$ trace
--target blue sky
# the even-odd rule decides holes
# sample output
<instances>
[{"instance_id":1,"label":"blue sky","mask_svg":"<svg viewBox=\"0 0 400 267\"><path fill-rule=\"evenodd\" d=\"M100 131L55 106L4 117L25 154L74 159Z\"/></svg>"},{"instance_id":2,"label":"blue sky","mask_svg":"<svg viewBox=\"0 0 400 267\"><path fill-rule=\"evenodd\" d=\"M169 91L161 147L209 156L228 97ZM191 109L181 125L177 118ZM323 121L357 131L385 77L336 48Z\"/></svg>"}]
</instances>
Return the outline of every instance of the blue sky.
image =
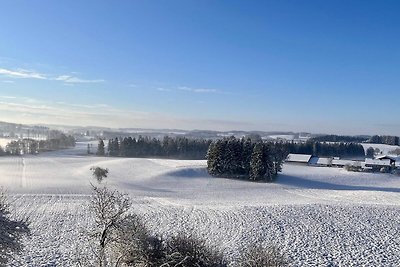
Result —
<instances>
[{"instance_id":1,"label":"blue sky","mask_svg":"<svg viewBox=\"0 0 400 267\"><path fill-rule=\"evenodd\" d=\"M229 130L285 130L348 134L400 134L400 85L400 3L395 1L162 1L2 1L0 11L0 113L0 120L27 123L41 123L119 127L200 129Z\"/></svg>"}]
</instances>

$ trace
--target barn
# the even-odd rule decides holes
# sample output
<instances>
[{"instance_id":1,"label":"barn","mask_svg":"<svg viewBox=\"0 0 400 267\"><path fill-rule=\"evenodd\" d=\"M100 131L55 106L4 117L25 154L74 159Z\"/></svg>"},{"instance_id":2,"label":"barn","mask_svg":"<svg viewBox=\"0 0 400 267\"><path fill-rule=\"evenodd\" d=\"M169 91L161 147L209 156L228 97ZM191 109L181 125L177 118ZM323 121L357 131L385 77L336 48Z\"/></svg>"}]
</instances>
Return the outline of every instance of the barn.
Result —
<instances>
[{"instance_id":1,"label":"barn","mask_svg":"<svg viewBox=\"0 0 400 267\"><path fill-rule=\"evenodd\" d=\"M304 154L289 154L286 160L287 163L306 164L304 165L309 164L310 160L312 157L312 155Z\"/></svg>"}]
</instances>

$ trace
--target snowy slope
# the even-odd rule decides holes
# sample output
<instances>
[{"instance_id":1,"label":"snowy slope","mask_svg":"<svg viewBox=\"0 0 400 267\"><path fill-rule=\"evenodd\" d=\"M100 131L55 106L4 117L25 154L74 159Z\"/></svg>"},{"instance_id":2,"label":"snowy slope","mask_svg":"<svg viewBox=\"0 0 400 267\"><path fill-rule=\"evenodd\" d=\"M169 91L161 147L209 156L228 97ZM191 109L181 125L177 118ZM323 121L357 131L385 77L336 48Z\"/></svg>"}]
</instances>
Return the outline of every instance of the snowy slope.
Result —
<instances>
[{"instance_id":1,"label":"snowy slope","mask_svg":"<svg viewBox=\"0 0 400 267\"><path fill-rule=\"evenodd\" d=\"M84 155L85 143L74 149L35 156L0 158L0 185L5 186L11 195L14 210L28 214L32 222L33 236L26 241L26 253L13 262L13 266L71 266L75 257L85 250L85 239L79 234L90 222L87 212L87 206L91 180L89 168L94 165L111 169L107 184L130 194L134 202L134 210L143 215L148 226L156 233L170 235L180 230L194 231L210 243L219 245L229 259L237 259L239 247L255 242L275 243L289 254L293 266L326 266L330 264L345 266L400 266L400 224L400 177L386 174L349 173L341 169L286 165L277 182L272 184L257 183L209 177L205 169L206 161L182 161L178 160L107 158Z\"/></svg>"},{"instance_id":2,"label":"snowy slope","mask_svg":"<svg viewBox=\"0 0 400 267\"><path fill-rule=\"evenodd\" d=\"M374 149L378 148L382 153L382 154L386 155L390 155L391 154L390 152L397 149L400 149L400 146L389 145L383 144L374 144L362 143L361 145L363 146L365 151L370 147L373 147Z\"/></svg>"}]
</instances>

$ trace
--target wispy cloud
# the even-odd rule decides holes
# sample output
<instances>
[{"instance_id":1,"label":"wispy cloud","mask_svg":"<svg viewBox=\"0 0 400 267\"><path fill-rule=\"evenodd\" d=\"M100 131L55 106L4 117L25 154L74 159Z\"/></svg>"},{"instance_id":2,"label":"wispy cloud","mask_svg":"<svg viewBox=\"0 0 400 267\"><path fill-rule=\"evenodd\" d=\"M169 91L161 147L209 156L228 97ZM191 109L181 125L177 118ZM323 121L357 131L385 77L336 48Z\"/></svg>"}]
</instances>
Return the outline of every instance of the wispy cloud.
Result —
<instances>
[{"instance_id":1,"label":"wispy cloud","mask_svg":"<svg viewBox=\"0 0 400 267\"><path fill-rule=\"evenodd\" d=\"M4 68L0 68L0 74L8 77L15 78L23 78L27 79L28 78L33 79L37 79L46 80L47 78L46 76L40 73L33 71L21 69L13 70L6 69Z\"/></svg>"},{"instance_id":2,"label":"wispy cloud","mask_svg":"<svg viewBox=\"0 0 400 267\"><path fill-rule=\"evenodd\" d=\"M15 81L9 80L4 80L1 82L6 83L12 84L16 82Z\"/></svg>"},{"instance_id":3,"label":"wispy cloud","mask_svg":"<svg viewBox=\"0 0 400 267\"><path fill-rule=\"evenodd\" d=\"M87 79L83 79L72 76L66 75L61 75L55 78L54 79L54 80L66 82L64 83L100 83L105 81L106 80L100 79L91 80Z\"/></svg>"},{"instance_id":4,"label":"wispy cloud","mask_svg":"<svg viewBox=\"0 0 400 267\"><path fill-rule=\"evenodd\" d=\"M200 88L195 88L184 86L180 86L179 85L178 90L190 92L197 93L217 93L220 92L216 89Z\"/></svg>"},{"instance_id":5,"label":"wispy cloud","mask_svg":"<svg viewBox=\"0 0 400 267\"><path fill-rule=\"evenodd\" d=\"M172 91L171 89L160 87L159 88L158 86L157 91L165 92L169 92Z\"/></svg>"},{"instance_id":6,"label":"wispy cloud","mask_svg":"<svg viewBox=\"0 0 400 267\"><path fill-rule=\"evenodd\" d=\"M66 84L90 83L100 83L106 81L102 79L83 79L75 76L69 75L59 75L55 76L53 75L45 74L30 70L21 69L11 70L13 69L0 68L0 75L2 75L10 78L21 79L34 79L54 81L60 81ZM10 82L14 82L12 81L7 81Z\"/></svg>"},{"instance_id":7,"label":"wispy cloud","mask_svg":"<svg viewBox=\"0 0 400 267\"><path fill-rule=\"evenodd\" d=\"M215 89L205 88L196 88L185 86L179 86L174 88L170 88L160 87L156 88L157 91L166 92L186 92L204 94L210 94L223 93L223 91Z\"/></svg>"}]
</instances>

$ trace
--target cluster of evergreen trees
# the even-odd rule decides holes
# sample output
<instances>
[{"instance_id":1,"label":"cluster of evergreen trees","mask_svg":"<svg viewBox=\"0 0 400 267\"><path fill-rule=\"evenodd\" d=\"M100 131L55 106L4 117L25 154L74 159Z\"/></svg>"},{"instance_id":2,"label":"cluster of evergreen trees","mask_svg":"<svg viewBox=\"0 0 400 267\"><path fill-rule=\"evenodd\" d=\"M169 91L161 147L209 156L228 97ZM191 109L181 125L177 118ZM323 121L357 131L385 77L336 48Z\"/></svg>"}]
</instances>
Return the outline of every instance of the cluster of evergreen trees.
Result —
<instances>
[{"instance_id":1,"label":"cluster of evergreen trees","mask_svg":"<svg viewBox=\"0 0 400 267\"><path fill-rule=\"evenodd\" d=\"M184 137L176 137L174 138L166 136L161 140L154 138L138 136L138 138L126 137L122 139L115 138L108 141L107 152L106 151L103 139L99 141L97 155L103 156L107 154L110 156L133 157L157 157L181 159L204 159L211 141L202 139L191 139Z\"/></svg>"},{"instance_id":2,"label":"cluster of evergreen trees","mask_svg":"<svg viewBox=\"0 0 400 267\"><path fill-rule=\"evenodd\" d=\"M364 149L362 145L357 143L327 143L315 142L311 140L304 143L298 143L292 142L286 144L289 153L298 154L308 154L316 156L331 157L364 157L365 153Z\"/></svg>"},{"instance_id":3,"label":"cluster of evergreen trees","mask_svg":"<svg viewBox=\"0 0 400 267\"><path fill-rule=\"evenodd\" d=\"M68 136L62 133L55 136L53 135L51 139L45 140L24 139L13 141L6 145L5 154L17 155L26 154L36 154L41 152L48 151L63 149L73 147L75 146L75 138L69 134Z\"/></svg>"},{"instance_id":4,"label":"cluster of evergreen trees","mask_svg":"<svg viewBox=\"0 0 400 267\"><path fill-rule=\"evenodd\" d=\"M247 138L238 139L233 137L213 141L210 145L207 154L207 169L210 175L220 177L241 178L256 181L260 180L269 181L273 181L282 168L282 165L288 154L286 147L283 143L274 143L252 142L251 139Z\"/></svg>"},{"instance_id":5,"label":"cluster of evergreen trees","mask_svg":"<svg viewBox=\"0 0 400 267\"><path fill-rule=\"evenodd\" d=\"M373 135L368 141L368 143L382 144L395 145L400 145L399 137L395 136L383 136Z\"/></svg>"},{"instance_id":6,"label":"cluster of evergreen trees","mask_svg":"<svg viewBox=\"0 0 400 267\"><path fill-rule=\"evenodd\" d=\"M350 143L348 142L359 143L365 142L368 140L369 136L351 136L333 135L324 135L320 136L317 136L310 139L310 141L319 142L341 142Z\"/></svg>"}]
</instances>

